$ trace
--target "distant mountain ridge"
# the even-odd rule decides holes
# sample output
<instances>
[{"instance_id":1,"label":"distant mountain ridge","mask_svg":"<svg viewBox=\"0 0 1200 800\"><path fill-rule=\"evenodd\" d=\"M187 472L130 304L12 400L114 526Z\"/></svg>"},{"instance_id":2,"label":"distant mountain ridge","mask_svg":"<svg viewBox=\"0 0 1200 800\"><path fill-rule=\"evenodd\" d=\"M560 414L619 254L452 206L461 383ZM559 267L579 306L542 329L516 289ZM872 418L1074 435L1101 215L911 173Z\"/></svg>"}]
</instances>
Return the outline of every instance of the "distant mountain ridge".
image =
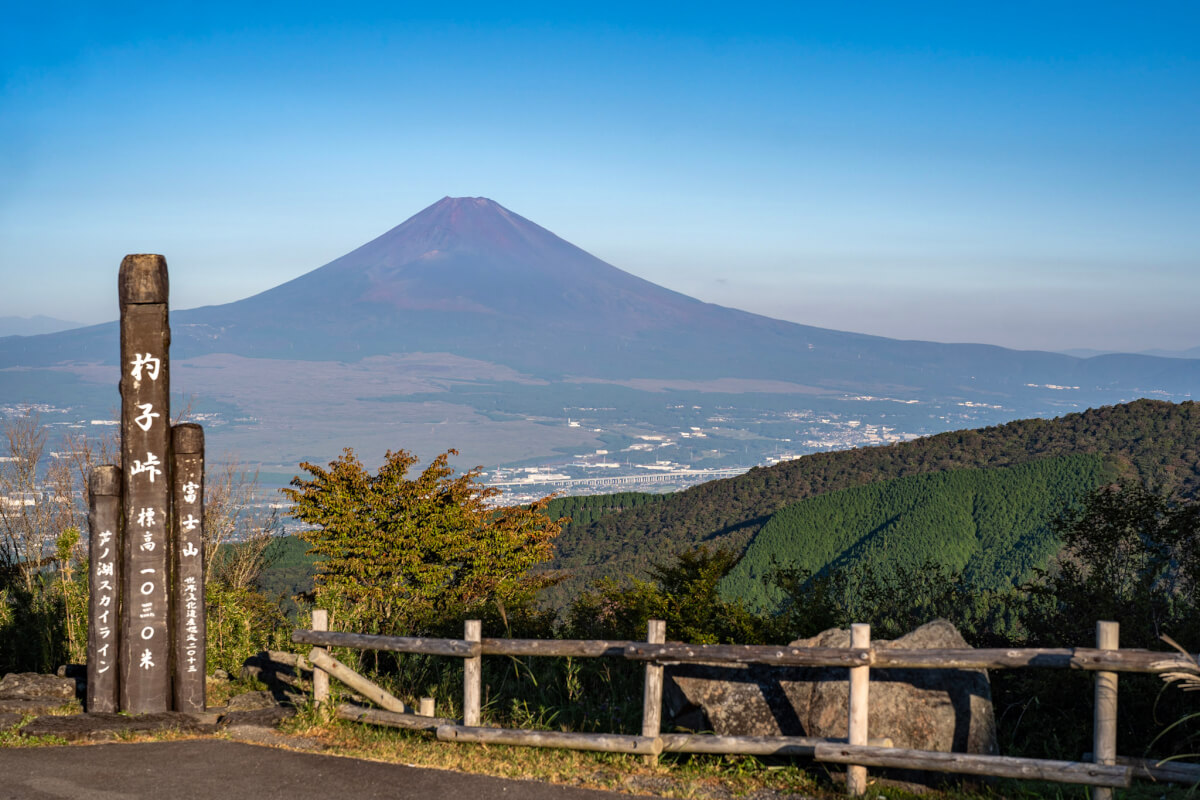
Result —
<instances>
[{"instance_id":1,"label":"distant mountain ridge","mask_svg":"<svg viewBox=\"0 0 1200 800\"><path fill-rule=\"evenodd\" d=\"M355 361L375 354L445 352L501 364L541 377L769 378L793 382L820 391L859 391L903 395L933 391L971 396L999 392L1006 396L1045 393L1045 386L1069 385L1102 392L1200 392L1200 362L1125 355L1080 359L1053 353L1009 350L995 346L903 341L789 323L696 300L619 270L487 198L445 198L343 257L266 292L229 304L172 312L173 351L178 358L225 352L246 357ZM65 360L113 359L112 326L96 326L0 347L0 366L44 366Z\"/></svg>"},{"instance_id":2,"label":"distant mountain ridge","mask_svg":"<svg viewBox=\"0 0 1200 800\"><path fill-rule=\"evenodd\" d=\"M31 316L0 316L0 338L11 336L31 336L57 332L82 327L82 323L68 321L43 315L35 315Z\"/></svg>"}]
</instances>

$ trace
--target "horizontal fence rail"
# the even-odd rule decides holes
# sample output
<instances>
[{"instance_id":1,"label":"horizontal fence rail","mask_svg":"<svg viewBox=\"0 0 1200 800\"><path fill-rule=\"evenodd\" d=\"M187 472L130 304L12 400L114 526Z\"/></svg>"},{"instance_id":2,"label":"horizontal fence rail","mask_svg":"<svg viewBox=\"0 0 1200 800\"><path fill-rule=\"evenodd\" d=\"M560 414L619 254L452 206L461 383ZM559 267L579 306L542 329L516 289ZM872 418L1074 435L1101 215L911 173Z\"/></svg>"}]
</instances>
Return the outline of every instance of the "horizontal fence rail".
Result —
<instances>
[{"instance_id":1,"label":"horizontal fence rail","mask_svg":"<svg viewBox=\"0 0 1200 800\"><path fill-rule=\"evenodd\" d=\"M592 640L533 640L486 638L477 643L454 639L385 636L299 629L292 634L293 642L320 646L469 658L484 655L551 657L621 657L631 660L661 663L713 663L808 667L847 667L866 666L889 669L987 669L1044 668L1147 673L1186 671L1194 663L1181 654L1137 649L1103 650L1092 648L935 649L913 650L894 648L803 648L744 645L647 644L643 642Z\"/></svg>"},{"instance_id":2,"label":"horizontal fence rail","mask_svg":"<svg viewBox=\"0 0 1200 800\"><path fill-rule=\"evenodd\" d=\"M662 644L631 643L625 648L624 657L634 660L667 663L718 663L808 667L853 667L937 669L977 669L1048 668L1145 673L1159 673L1187 669L1192 662L1180 654L1134 649L1113 651L1088 648L948 649L913 650L897 648L799 648L766 646Z\"/></svg>"},{"instance_id":3,"label":"horizontal fence rail","mask_svg":"<svg viewBox=\"0 0 1200 800\"><path fill-rule=\"evenodd\" d=\"M666 752L799 756L847 766L847 789L852 795L865 792L865 767L900 768L1091 785L1095 800L1111 799L1111 788L1128 787L1134 778L1192 783L1200 781L1200 766L1150 762L1115 755L1116 675L1121 672L1153 674L1197 672L1197 662L1185 654L1117 648L1116 623L1098 623L1098 648L967 648L915 650L871 645L868 626L853 625L854 648L664 643L664 623L651 620L646 641L604 640L546 640L482 638L478 621L468 621L462 639L370 635L322 630L326 618L314 616L314 630L295 630L292 641L315 646L309 656L316 674L332 675L382 709L342 704L333 711L339 718L434 732L440 741L516 745L637 754L652 762ZM888 738L865 738L869 682L862 678L872 669L1018 669L1041 668L1090 671L1096 674L1095 752L1102 755L1078 762L896 748ZM849 739L787 736L722 736L706 734L660 733L663 665L690 663L846 669L851 685L847 712ZM479 725L480 659L484 655L520 657L609 657L646 664L642 735L548 731L486 727ZM464 658L463 722L433 716L431 699L428 713L414 714L398 699L327 654L329 646ZM314 680L317 703L327 702Z\"/></svg>"},{"instance_id":4,"label":"horizontal fence rail","mask_svg":"<svg viewBox=\"0 0 1200 800\"><path fill-rule=\"evenodd\" d=\"M343 647L351 649L373 650L417 654L424 654L457 657L475 657L481 654L480 643L453 639L413 637L400 637L328 631L308 630L293 631L292 642L327 647Z\"/></svg>"},{"instance_id":5,"label":"horizontal fence rail","mask_svg":"<svg viewBox=\"0 0 1200 800\"><path fill-rule=\"evenodd\" d=\"M896 748L885 748L862 745L823 743L816 745L814 756L817 760L833 763L909 769L924 769L966 774L1081 784L1108 787L1129 787L1133 771L1128 766L1112 766L1083 762L1072 762L948 752L938 752Z\"/></svg>"}]
</instances>

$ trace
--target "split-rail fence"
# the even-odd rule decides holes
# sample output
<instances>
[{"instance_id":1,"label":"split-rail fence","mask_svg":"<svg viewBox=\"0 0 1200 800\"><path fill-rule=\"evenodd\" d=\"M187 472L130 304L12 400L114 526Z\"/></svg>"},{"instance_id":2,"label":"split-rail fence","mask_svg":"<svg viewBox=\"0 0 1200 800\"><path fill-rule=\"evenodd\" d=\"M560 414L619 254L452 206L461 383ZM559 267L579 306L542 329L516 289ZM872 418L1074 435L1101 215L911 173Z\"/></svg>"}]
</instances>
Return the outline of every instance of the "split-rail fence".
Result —
<instances>
[{"instance_id":1,"label":"split-rail fence","mask_svg":"<svg viewBox=\"0 0 1200 800\"><path fill-rule=\"evenodd\" d=\"M319 705L329 703L328 677L333 676L381 708L376 709L344 704L334 710L339 717L394 727L434 731L440 741L502 744L639 754L652 763L664 752L804 756L823 762L847 765L847 793L860 796L867 788L867 767L910 769L1091 785L1094 800L1111 800L1112 788L1129 787L1134 778L1189 783L1200 783L1200 767L1117 756L1116 749L1117 673L1197 673L1197 661L1181 653L1118 648L1118 623L1098 622L1096 648L922 649L872 648L869 625L853 624L849 648L730 645L696 645L665 642L665 622L650 620L647 641L483 639L479 620L466 621L463 639L378 636L328 630L328 612L314 611L312 630L295 630L292 641L314 646L308 657L314 668L314 701ZM1067 761L895 748L890 739L868 739L869 676L871 668L944 669L1056 668L1091 671L1095 674L1094 743L1090 760ZM848 737L840 739L802 736L728 736L661 732L663 666L678 663L751 664L796 667L846 667L849 675ZM645 662L642 735L544 731L481 726L481 658L487 656L602 657ZM436 718L430 698L422 699L420 713L414 713L399 699L329 655L330 647L448 656L464 659L463 720Z\"/></svg>"}]
</instances>

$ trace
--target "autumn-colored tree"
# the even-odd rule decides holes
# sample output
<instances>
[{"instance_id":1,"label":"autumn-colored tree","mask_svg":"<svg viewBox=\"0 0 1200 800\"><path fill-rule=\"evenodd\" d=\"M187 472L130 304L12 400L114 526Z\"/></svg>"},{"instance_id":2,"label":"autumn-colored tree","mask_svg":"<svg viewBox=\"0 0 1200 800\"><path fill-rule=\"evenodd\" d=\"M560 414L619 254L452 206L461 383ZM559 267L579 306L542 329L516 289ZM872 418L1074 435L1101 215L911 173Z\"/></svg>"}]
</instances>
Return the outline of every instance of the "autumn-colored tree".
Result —
<instances>
[{"instance_id":1,"label":"autumn-colored tree","mask_svg":"<svg viewBox=\"0 0 1200 800\"><path fill-rule=\"evenodd\" d=\"M408 473L419 459L406 451L388 452L377 474L368 473L350 448L326 468L305 462L300 465L312 478L294 477L285 494L294 502L293 516L314 527L301 534L319 560L315 579L317 604L332 609L348 629L371 633L418 635L479 610L528 607L536 591L553 581L546 575L529 575L531 568L547 560L560 526L543 512L549 497L528 506L496 507L490 501L501 492L478 482L479 468L456 475L447 463L454 450L439 455L414 479Z\"/></svg>"}]
</instances>

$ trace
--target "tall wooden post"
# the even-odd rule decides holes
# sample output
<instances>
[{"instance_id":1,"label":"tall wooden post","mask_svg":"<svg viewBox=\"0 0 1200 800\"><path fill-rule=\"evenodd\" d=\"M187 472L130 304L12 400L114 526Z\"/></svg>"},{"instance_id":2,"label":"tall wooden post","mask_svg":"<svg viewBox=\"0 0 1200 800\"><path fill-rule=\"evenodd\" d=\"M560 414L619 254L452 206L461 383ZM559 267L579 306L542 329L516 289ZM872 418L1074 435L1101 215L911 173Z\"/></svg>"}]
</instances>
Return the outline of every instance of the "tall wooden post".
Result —
<instances>
[{"instance_id":1,"label":"tall wooden post","mask_svg":"<svg viewBox=\"0 0 1200 800\"><path fill-rule=\"evenodd\" d=\"M121 312L122 484L124 527L122 546L124 557L121 639L120 692L122 710L136 714L168 711L171 703L171 679L168 590L170 568L168 530L170 518L170 455L168 285L166 261L161 255L127 255L122 262L118 279Z\"/></svg>"},{"instance_id":2,"label":"tall wooden post","mask_svg":"<svg viewBox=\"0 0 1200 800\"><path fill-rule=\"evenodd\" d=\"M642 737L659 738L661 731L661 716L663 685L663 666L648 661L645 670ZM665 620L648 620L647 644L665 644ZM654 765L658 763L658 755L644 755L643 760L646 765Z\"/></svg>"},{"instance_id":3,"label":"tall wooden post","mask_svg":"<svg viewBox=\"0 0 1200 800\"><path fill-rule=\"evenodd\" d=\"M112 713L118 710L119 607L122 566L120 548L121 499L120 495L121 475L118 466L107 465L94 468L89 475L89 615L87 655L87 687L86 708L88 712Z\"/></svg>"},{"instance_id":4,"label":"tall wooden post","mask_svg":"<svg viewBox=\"0 0 1200 800\"><path fill-rule=\"evenodd\" d=\"M201 425L186 423L172 427L173 459L173 527L174 579L172 593L174 608L174 645L172 655L175 711L203 712L206 707L206 685L205 557L203 533L204 503L204 433Z\"/></svg>"},{"instance_id":5,"label":"tall wooden post","mask_svg":"<svg viewBox=\"0 0 1200 800\"><path fill-rule=\"evenodd\" d=\"M482 673L481 666L482 662L481 655L464 659L463 721L463 726L479 726L481 719L481 687ZM464 640L468 642L481 642L481 620L466 620L464 628Z\"/></svg>"},{"instance_id":6,"label":"tall wooden post","mask_svg":"<svg viewBox=\"0 0 1200 800\"><path fill-rule=\"evenodd\" d=\"M849 668L848 731L848 744L853 745L868 745L869 696L869 666ZM847 793L853 796L861 795L866 791L867 779L867 771L865 766L852 765L847 767ZM870 626L866 624L852 624L850 648L865 649L870 648Z\"/></svg>"},{"instance_id":7,"label":"tall wooden post","mask_svg":"<svg viewBox=\"0 0 1200 800\"><path fill-rule=\"evenodd\" d=\"M1117 671L1096 671L1095 676L1094 730L1093 755L1095 764L1110 765L1116 764L1117 746ZM1119 648L1119 623L1110 621L1099 621L1096 626L1097 648L1103 650L1115 650ZM1113 790L1107 787L1093 787L1093 800L1112 800Z\"/></svg>"}]
</instances>

